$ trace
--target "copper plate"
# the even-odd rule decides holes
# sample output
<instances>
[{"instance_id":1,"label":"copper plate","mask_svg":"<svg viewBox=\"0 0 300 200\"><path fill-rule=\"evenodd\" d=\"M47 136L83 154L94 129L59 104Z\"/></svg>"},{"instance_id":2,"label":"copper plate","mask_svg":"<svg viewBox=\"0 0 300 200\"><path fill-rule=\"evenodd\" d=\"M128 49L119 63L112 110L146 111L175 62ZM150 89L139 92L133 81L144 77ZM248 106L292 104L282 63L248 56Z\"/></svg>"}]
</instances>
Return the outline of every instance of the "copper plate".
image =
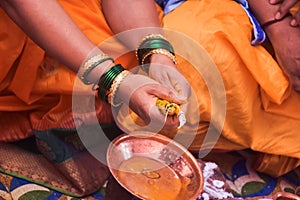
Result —
<instances>
[{"instance_id":1,"label":"copper plate","mask_svg":"<svg viewBox=\"0 0 300 200\"><path fill-rule=\"evenodd\" d=\"M147 199L156 200L160 199L177 200L195 200L200 194L202 192L204 180L202 171L195 157L185 148L176 142L162 135L145 132L136 132L131 134L123 134L112 141L108 148L107 157L108 166L112 174L119 184L132 194L141 199Z\"/></svg>"}]
</instances>

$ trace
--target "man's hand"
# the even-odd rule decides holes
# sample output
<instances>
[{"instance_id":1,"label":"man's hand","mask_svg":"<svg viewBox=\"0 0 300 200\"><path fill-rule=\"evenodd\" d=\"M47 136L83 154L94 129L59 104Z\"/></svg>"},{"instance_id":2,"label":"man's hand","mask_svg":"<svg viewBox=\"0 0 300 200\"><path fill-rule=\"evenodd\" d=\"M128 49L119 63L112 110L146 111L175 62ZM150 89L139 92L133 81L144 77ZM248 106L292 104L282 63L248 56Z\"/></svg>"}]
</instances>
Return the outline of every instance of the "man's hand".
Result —
<instances>
[{"instance_id":1,"label":"man's hand","mask_svg":"<svg viewBox=\"0 0 300 200\"><path fill-rule=\"evenodd\" d=\"M282 19L282 17L286 16L286 15L290 10L293 7L299 2L300 2L299 0L270 0L270 3L274 5L276 4L280 4L278 9L274 17L278 20ZM300 8L299 8L294 15L293 18L290 23L291 26L299 26L300 24Z\"/></svg>"}]
</instances>

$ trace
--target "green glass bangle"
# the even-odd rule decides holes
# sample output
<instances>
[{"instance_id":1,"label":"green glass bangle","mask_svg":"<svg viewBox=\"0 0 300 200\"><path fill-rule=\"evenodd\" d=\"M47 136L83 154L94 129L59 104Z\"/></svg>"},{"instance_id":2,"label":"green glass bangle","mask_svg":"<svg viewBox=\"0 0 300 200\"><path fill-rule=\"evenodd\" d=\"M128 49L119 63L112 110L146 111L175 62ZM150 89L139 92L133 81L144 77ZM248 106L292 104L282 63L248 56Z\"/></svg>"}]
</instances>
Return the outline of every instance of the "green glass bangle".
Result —
<instances>
[{"instance_id":1,"label":"green glass bangle","mask_svg":"<svg viewBox=\"0 0 300 200\"><path fill-rule=\"evenodd\" d=\"M125 70L121 64L117 64L112 67L105 73L100 77L98 84L98 88L96 89L98 92L98 96L100 99L105 101L108 102L107 99L107 93L111 86L113 82L113 81L116 77L118 75L123 71Z\"/></svg>"},{"instance_id":2,"label":"green glass bangle","mask_svg":"<svg viewBox=\"0 0 300 200\"><path fill-rule=\"evenodd\" d=\"M110 88L112 83L116 76L124 70L124 68L122 69L119 68L119 66L115 66L107 73L103 77L99 82L98 94L99 98L107 102L107 92Z\"/></svg>"},{"instance_id":3,"label":"green glass bangle","mask_svg":"<svg viewBox=\"0 0 300 200\"><path fill-rule=\"evenodd\" d=\"M148 43L146 43L140 47L140 49L138 53L139 60L143 58L147 53L154 49L164 49L168 51L174 55L175 55L175 53L173 47L169 44L171 43L166 43L162 41L151 41Z\"/></svg>"},{"instance_id":4,"label":"green glass bangle","mask_svg":"<svg viewBox=\"0 0 300 200\"><path fill-rule=\"evenodd\" d=\"M102 83L101 86L104 90L108 90L109 89L112 82L116 76L124 70L124 68L120 65L116 65L114 66L109 70L108 71L105 75L101 82ZM123 68L120 68L121 67Z\"/></svg>"},{"instance_id":5,"label":"green glass bangle","mask_svg":"<svg viewBox=\"0 0 300 200\"><path fill-rule=\"evenodd\" d=\"M169 41L165 39L161 38L151 38L146 40L138 47L140 48L146 44L153 43L161 43L165 44L171 48L169 49L173 49L173 48Z\"/></svg>"},{"instance_id":6,"label":"green glass bangle","mask_svg":"<svg viewBox=\"0 0 300 200\"><path fill-rule=\"evenodd\" d=\"M162 38L148 38L140 44L139 49L138 47L136 54L137 52L137 56L139 63L139 64L143 64L141 63L144 56L145 55L149 52L154 49L165 49L167 50L174 55L175 55L175 53L172 45L166 40Z\"/></svg>"},{"instance_id":7,"label":"green glass bangle","mask_svg":"<svg viewBox=\"0 0 300 200\"><path fill-rule=\"evenodd\" d=\"M84 79L82 79L83 82L88 85L92 84L92 82L88 81L87 81L85 77L88 76L89 73L95 68L102 63L106 62L105 61L111 60L113 63L114 61L115 60L109 57L107 58L105 58L96 62L92 65L83 73L82 77L84 77Z\"/></svg>"},{"instance_id":8,"label":"green glass bangle","mask_svg":"<svg viewBox=\"0 0 300 200\"><path fill-rule=\"evenodd\" d=\"M158 48L165 47L167 49L171 51L175 51L174 50L171 44L170 43L163 40L159 40L155 39L157 40L151 40L147 41L139 46L139 47L138 51L144 49L151 48L149 49Z\"/></svg>"},{"instance_id":9,"label":"green glass bangle","mask_svg":"<svg viewBox=\"0 0 300 200\"><path fill-rule=\"evenodd\" d=\"M153 40L149 40L144 43L139 47L142 48L146 48L144 47L148 48L147 47L154 49L152 48L161 48L161 46L166 47L164 48L168 50L173 53L174 53L174 50L172 45L167 40L161 39L151 39Z\"/></svg>"}]
</instances>

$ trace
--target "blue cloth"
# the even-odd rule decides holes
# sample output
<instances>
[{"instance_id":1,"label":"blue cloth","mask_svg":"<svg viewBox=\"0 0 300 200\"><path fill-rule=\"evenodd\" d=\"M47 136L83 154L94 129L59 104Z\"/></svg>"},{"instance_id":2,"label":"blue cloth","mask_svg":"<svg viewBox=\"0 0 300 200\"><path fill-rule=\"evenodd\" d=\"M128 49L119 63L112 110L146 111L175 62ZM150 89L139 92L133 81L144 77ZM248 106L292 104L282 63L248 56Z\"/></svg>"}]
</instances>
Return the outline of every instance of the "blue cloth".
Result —
<instances>
[{"instance_id":1,"label":"blue cloth","mask_svg":"<svg viewBox=\"0 0 300 200\"><path fill-rule=\"evenodd\" d=\"M251 42L252 45L258 45L264 42L267 38L266 34L262 28L261 27L259 23L253 15L250 10L248 4L247 0L234 0L240 4L247 14L253 26L253 31L254 37L252 41Z\"/></svg>"},{"instance_id":2,"label":"blue cloth","mask_svg":"<svg viewBox=\"0 0 300 200\"><path fill-rule=\"evenodd\" d=\"M240 4L245 11L249 18L253 26L253 33L254 37L251 42L252 45L258 45L264 42L267 38L265 33L256 19L251 12L249 8L247 0L235 0L236 2ZM164 15L168 14L170 12L175 9L184 2L187 0L155 0L158 5L161 6L164 11Z\"/></svg>"},{"instance_id":3,"label":"blue cloth","mask_svg":"<svg viewBox=\"0 0 300 200\"><path fill-rule=\"evenodd\" d=\"M155 0L158 5L163 8L164 12L164 15L168 14L170 12L176 8L184 2L186 0Z\"/></svg>"}]
</instances>

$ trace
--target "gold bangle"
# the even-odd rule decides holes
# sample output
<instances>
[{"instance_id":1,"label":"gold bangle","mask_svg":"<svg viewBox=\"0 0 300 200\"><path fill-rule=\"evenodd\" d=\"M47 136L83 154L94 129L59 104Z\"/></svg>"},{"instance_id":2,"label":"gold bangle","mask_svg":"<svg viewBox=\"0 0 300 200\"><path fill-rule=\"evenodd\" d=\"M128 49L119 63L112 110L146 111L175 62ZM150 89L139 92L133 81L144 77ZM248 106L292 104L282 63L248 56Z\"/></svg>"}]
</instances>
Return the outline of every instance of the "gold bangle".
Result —
<instances>
[{"instance_id":1,"label":"gold bangle","mask_svg":"<svg viewBox=\"0 0 300 200\"><path fill-rule=\"evenodd\" d=\"M115 107L117 107L122 103L120 102L116 104L115 101L115 95L123 79L129 74L130 74L130 71L126 70L125 70L121 72L114 80L108 92L107 93L107 97L108 103Z\"/></svg>"},{"instance_id":2,"label":"gold bangle","mask_svg":"<svg viewBox=\"0 0 300 200\"><path fill-rule=\"evenodd\" d=\"M137 60L138 58L138 50L142 43L146 40L152 38L161 38L167 40L162 34L149 34L147 35L141 39L141 40L137 46L135 53L136 55Z\"/></svg>"},{"instance_id":3,"label":"gold bangle","mask_svg":"<svg viewBox=\"0 0 300 200\"><path fill-rule=\"evenodd\" d=\"M92 84L92 82L88 81L86 78L87 75L96 67L100 64L108 60L115 61L107 55L105 54L98 54L88 59L79 69L77 73L78 76L80 80L84 83L88 85Z\"/></svg>"},{"instance_id":4,"label":"gold bangle","mask_svg":"<svg viewBox=\"0 0 300 200\"><path fill-rule=\"evenodd\" d=\"M176 58L172 53L165 49L154 49L150 51L145 55L143 56L141 64L144 65L147 58L152 55L155 54L161 54L166 56L172 60L175 65L177 64Z\"/></svg>"}]
</instances>

